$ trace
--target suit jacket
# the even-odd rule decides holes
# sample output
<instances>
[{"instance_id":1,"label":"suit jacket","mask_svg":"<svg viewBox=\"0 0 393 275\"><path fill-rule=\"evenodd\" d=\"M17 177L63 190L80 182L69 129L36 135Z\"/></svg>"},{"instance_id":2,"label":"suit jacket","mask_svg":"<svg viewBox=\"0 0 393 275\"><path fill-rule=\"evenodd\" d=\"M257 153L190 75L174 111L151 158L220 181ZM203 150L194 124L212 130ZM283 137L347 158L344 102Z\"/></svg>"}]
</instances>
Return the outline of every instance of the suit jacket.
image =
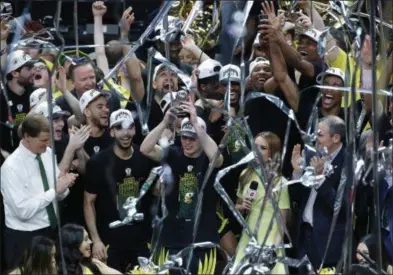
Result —
<instances>
[{"instance_id":1,"label":"suit jacket","mask_svg":"<svg viewBox=\"0 0 393 275\"><path fill-rule=\"evenodd\" d=\"M344 166L346 155L344 146L343 146L331 164L332 164L334 171L331 175L327 176L324 182L317 190L317 195L313 209L313 218L312 239L315 250L318 254L319 264L323 257L326 247L329 233L334 213L334 206L337 192L340 182L342 169ZM345 188L344 195L342 202L340 211L326 258L324 263L328 266L334 265L338 262L340 258L345 234L346 214L345 214L349 200L349 192L348 188ZM300 213L297 224L297 233L296 238L298 247L302 245L303 240L300 239L300 228L303 222L303 216L310 193L311 189L302 186L303 190L301 199L299 202L299 207Z\"/></svg>"}]
</instances>

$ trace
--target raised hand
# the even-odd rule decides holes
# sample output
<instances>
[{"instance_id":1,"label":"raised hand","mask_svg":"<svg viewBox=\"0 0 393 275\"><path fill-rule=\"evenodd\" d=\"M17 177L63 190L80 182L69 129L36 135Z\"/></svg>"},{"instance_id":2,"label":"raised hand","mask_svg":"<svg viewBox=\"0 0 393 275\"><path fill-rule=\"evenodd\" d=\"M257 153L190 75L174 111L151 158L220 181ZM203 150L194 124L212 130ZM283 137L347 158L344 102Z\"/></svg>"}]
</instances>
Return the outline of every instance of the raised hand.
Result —
<instances>
[{"instance_id":1,"label":"raised hand","mask_svg":"<svg viewBox=\"0 0 393 275\"><path fill-rule=\"evenodd\" d=\"M66 72L63 66L59 65L58 68L59 79L55 78L55 83L57 88L63 93L66 91L67 91L67 81ZM56 77L56 74L54 74L54 77Z\"/></svg>"},{"instance_id":2,"label":"raised hand","mask_svg":"<svg viewBox=\"0 0 393 275\"><path fill-rule=\"evenodd\" d=\"M292 153L291 163L294 170L294 172L299 173L302 171L301 162L302 157L301 154L301 147L298 143L297 145L295 145L293 150Z\"/></svg>"},{"instance_id":3,"label":"raised hand","mask_svg":"<svg viewBox=\"0 0 393 275\"><path fill-rule=\"evenodd\" d=\"M324 158L317 157L313 157L310 162L310 165L315 168L316 175L323 175L325 166L325 162Z\"/></svg>"},{"instance_id":4,"label":"raised hand","mask_svg":"<svg viewBox=\"0 0 393 275\"><path fill-rule=\"evenodd\" d=\"M308 29L312 28L312 24L311 20L307 15L303 14L296 20L295 24L299 26L304 29Z\"/></svg>"},{"instance_id":5,"label":"raised hand","mask_svg":"<svg viewBox=\"0 0 393 275\"><path fill-rule=\"evenodd\" d=\"M196 46L193 36L190 34L186 34L188 35L183 36L180 41L181 41L182 47L186 49L191 49Z\"/></svg>"},{"instance_id":6,"label":"raised hand","mask_svg":"<svg viewBox=\"0 0 393 275\"><path fill-rule=\"evenodd\" d=\"M281 26L281 17L276 16L275 13L274 3L271 1L267 2L263 2L261 3L262 9L262 13L268 16L268 21L271 26L277 30L280 30Z\"/></svg>"},{"instance_id":7,"label":"raised hand","mask_svg":"<svg viewBox=\"0 0 393 275\"><path fill-rule=\"evenodd\" d=\"M91 126L85 126L87 125L83 126L79 129L72 131L70 131L70 137L69 144L76 150L82 148L89 137L90 136Z\"/></svg>"},{"instance_id":8,"label":"raised hand","mask_svg":"<svg viewBox=\"0 0 393 275\"><path fill-rule=\"evenodd\" d=\"M128 33L130 29L131 26L135 20L135 17L133 12L132 11L132 7L128 7L123 13L122 17L120 21L120 26L122 34L123 33Z\"/></svg>"},{"instance_id":9,"label":"raised hand","mask_svg":"<svg viewBox=\"0 0 393 275\"><path fill-rule=\"evenodd\" d=\"M107 11L107 7L105 5L103 1L97 1L93 3L92 8L93 16L96 17L103 17L103 16L106 12Z\"/></svg>"}]
</instances>

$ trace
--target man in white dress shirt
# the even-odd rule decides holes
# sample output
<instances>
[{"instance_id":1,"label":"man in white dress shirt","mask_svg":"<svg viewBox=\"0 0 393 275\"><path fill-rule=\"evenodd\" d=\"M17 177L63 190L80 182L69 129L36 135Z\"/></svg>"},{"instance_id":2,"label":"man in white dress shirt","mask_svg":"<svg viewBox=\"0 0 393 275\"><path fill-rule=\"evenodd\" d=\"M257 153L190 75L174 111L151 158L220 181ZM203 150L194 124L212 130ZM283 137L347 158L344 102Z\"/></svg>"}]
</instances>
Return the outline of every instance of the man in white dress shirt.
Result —
<instances>
[{"instance_id":1,"label":"man in white dress shirt","mask_svg":"<svg viewBox=\"0 0 393 275\"><path fill-rule=\"evenodd\" d=\"M48 147L50 139L50 128L48 119L41 115L37 114L26 117L22 124L22 139L18 147L6 160L1 168L1 192L3 196L3 200L5 212L5 222L6 226L4 234L4 238L6 265L7 269L15 268L29 243L34 236L42 236L53 237L57 226L57 220L55 206L56 199L62 200L67 196L69 192L68 188L73 184L76 178L76 174L67 174L60 172L57 166L53 166L52 157L53 159L53 151ZM54 180L54 172L56 176Z\"/></svg>"}]
</instances>

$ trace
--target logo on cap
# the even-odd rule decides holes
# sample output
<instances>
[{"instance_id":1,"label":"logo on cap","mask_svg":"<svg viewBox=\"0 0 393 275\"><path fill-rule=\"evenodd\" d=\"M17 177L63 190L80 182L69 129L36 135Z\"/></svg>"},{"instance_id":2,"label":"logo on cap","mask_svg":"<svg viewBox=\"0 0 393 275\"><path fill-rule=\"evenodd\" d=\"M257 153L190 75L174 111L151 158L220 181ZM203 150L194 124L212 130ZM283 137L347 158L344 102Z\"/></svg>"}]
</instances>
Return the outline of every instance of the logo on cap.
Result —
<instances>
[{"instance_id":1,"label":"logo on cap","mask_svg":"<svg viewBox=\"0 0 393 275\"><path fill-rule=\"evenodd\" d=\"M187 122L183 125L182 129L187 130L192 130L193 129L193 125L189 122Z\"/></svg>"},{"instance_id":2,"label":"logo on cap","mask_svg":"<svg viewBox=\"0 0 393 275\"><path fill-rule=\"evenodd\" d=\"M228 68L224 73L224 75L223 73L224 78L232 77L233 76L235 77L239 77L238 73L235 69L231 68Z\"/></svg>"},{"instance_id":3,"label":"logo on cap","mask_svg":"<svg viewBox=\"0 0 393 275\"><path fill-rule=\"evenodd\" d=\"M116 115L115 120L123 119L127 119L129 118L129 114L127 112L121 111L123 112L120 112Z\"/></svg>"}]
</instances>

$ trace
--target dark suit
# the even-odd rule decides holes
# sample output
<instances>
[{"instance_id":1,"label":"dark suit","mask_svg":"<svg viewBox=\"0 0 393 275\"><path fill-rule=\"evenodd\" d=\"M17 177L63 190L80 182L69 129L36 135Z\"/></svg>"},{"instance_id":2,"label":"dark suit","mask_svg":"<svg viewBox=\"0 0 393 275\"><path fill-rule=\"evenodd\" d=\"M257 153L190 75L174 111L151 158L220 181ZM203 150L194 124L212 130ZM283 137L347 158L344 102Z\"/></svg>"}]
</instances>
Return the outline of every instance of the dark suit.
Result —
<instances>
[{"instance_id":1,"label":"dark suit","mask_svg":"<svg viewBox=\"0 0 393 275\"><path fill-rule=\"evenodd\" d=\"M313 209L313 227L303 221L303 216L310 194L311 189L303 186L302 196L299 202L299 209L300 214L297 223L297 232L295 241L298 249L298 259L307 254L314 268L319 268L326 248L329 233L332 221L337 190L340 183L342 169L345 161L345 149L343 146L332 162L334 173L327 177L323 183L317 190L317 194ZM345 213L348 203L348 188L345 188L345 191L337 221L326 258L324 262L324 266L335 266L340 259L345 233L346 216Z\"/></svg>"}]
</instances>

